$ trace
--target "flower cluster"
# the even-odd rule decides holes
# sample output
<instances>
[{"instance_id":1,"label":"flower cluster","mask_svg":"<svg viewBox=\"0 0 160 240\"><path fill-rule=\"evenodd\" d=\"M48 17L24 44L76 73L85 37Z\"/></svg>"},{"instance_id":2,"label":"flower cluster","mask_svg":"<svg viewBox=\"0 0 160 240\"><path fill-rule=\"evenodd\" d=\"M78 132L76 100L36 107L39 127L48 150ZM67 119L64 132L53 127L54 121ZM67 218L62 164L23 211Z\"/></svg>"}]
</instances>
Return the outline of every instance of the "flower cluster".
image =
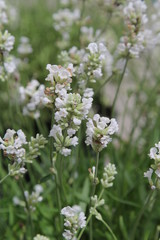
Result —
<instances>
[{"instance_id":1,"label":"flower cluster","mask_svg":"<svg viewBox=\"0 0 160 240\"><path fill-rule=\"evenodd\" d=\"M17 49L17 51L21 56L25 56L32 53L33 50L29 42L29 38L28 38L24 36L23 35L20 39L20 43Z\"/></svg>"},{"instance_id":2,"label":"flower cluster","mask_svg":"<svg viewBox=\"0 0 160 240\"><path fill-rule=\"evenodd\" d=\"M96 196L98 195L95 195L91 197L91 204L90 213L95 216L98 220L102 220L102 216L101 215L97 210L98 207L103 206L105 202L104 199L100 199Z\"/></svg>"},{"instance_id":3,"label":"flower cluster","mask_svg":"<svg viewBox=\"0 0 160 240\"><path fill-rule=\"evenodd\" d=\"M159 141L156 145L155 143L155 147L151 148L150 151L149 155L150 159L153 159L154 161L154 162L151 166L148 171L144 173L144 177L148 178L149 183L151 187L151 189L155 189L156 188L160 189L160 143ZM153 174L154 172L155 176L153 178Z\"/></svg>"},{"instance_id":4,"label":"flower cluster","mask_svg":"<svg viewBox=\"0 0 160 240\"><path fill-rule=\"evenodd\" d=\"M73 5L73 6L78 4L78 0L60 0L60 2L63 6L70 5L68 6L72 5Z\"/></svg>"},{"instance_id":5,"label":"flower cluster","mask_svg":"<svg viewBox=\"0 0 160 240\"><path fill-rule=\"evenodd\" d=\"M35 240L49 240L49 238L45 236L38 234L32 239Z\"/></svg>"},{"instance_id":6,"label":"flower cluster","mask_svg":"<svg viewBox=\"0 0 160 240\"><path fill-rule=\"evenodd\" d=\"M83 60L85 54L85 50L84 49L80 49L80 50L75 46L74 46L67 51L61 51L61 52L58 57L61 62L63 62L63 64L70 63L72 63L73 64L75 69L75 73L76 73L78 68L75 67L79 66L82 61L82 58Z\"/></svg>"},{"instance_id":7,"label":"flower cluster","mask_svg":"<svg viewBox=\"0 0 160 240\"><path fill-rule=\"evenodd\" d=\"M124 8L123 12L124 14L127 31L127 32L126 36L121 37L120 43L118 46L118 51L121 57L125 57L128 56L134 58L138 58L140 53L144 48L146 43L146 35L144 29L144 25L147 23L148 19L146 15L146 11L147 7L144 1L140 0L130 0Z\"/></svg>"},{"instance_id":8,"label":"flower cluster","mask_svg":"<svg viewBox=\"0 0 160 240\"><path fill-rule=\"evenodd\" d=\"M95 195L91 197L91 205L95 207L96 208L100 206L104 205L105 202L104 199L99 200L97 196L98 195Z\"/></svg>"},{"instance_id":9,"label":"flower cluster","mask_svg":"<svg viewBox=\"0 0 160 240\"><path fill-rule=\"evenodd\" d=\"M113 182L115 178L115 176L117 173L116 168L114 164L109 163L104 169L103 178L101 179L101 183L104 188L108 188L113 186Z\"/></svg>"},{"instance_id":10,"label":"flower cluster","mask_svg":"<svg viewBox=\"0 0 160 240\"><path fill-rule=\"evenodd\" d=\"M47 66L47 70L49 70L49 73L46 79L45 80L50 82L51 86L46 88L45 93L52 102L54 102L55 99L59 93L62 89L68 90L72 89L70 87L70 85L72 81L72 77L74 69L73 68L73 64L69 64L67 68L65 68L61 66L54 65L48 64Z\"/></svg>"},{"instance_id":11,"label":"flower cluster","mask_svg":"<svg viewBox=\"0 0 160 240\"><path fill-rule=\"evenodd\" d=\"M3 29L3 25L8 23L7 8L5 2L2 0L0 0L0 80L3 81L4 81L9 78L7 77L14 72L16 68L15 58L11 55L10 56L10 52L13 48L15 40L14 36L11 35L8 31L9 30L1 30Z\"/></svg>"},{"instance_id":12,"label":"flower cluster","mask_svg":"<svg viewBox=\"0 0 160 240\"><path fill-rule=\"evenodd\" d=\"M44 92L45 92L45 87L44 85L39 83L38 81L34 79L35 80L31 80L26 87L26 88L22 86L19 87L20 101L21 104L24 105L23 108L23 115L26 115L32 117L36 119L40 117L40 109L48 104L50 104L50 101L46 96Z\"/></svg>"},{"instance_id":13,"label":"flower cluster","mask_svg":"<svg viewBox=\"0 0 160 240\"><path fill-rule=\"evenodd\" d=\"M17 132L14 130L8 129L2 140L1 136L0 139L0 148L3 152L4 156L8 157L9 161L10 159L10 163L8 166L9 175L11 175L11 176L24 174L27 170L26 171L25 164L26 162L31 163L33 159L40 155L39 149L44 147L44 146L47 142L45 138L41 135L37 134L36 138L31 137L31 142L26 142L26 137L22 130L18 130ZM26 151L26 150L26 146L28 146L30 150Z\"/></svg>"},{"instance_id":14,"label":"flower cluster","mask_svg":"<svg viewBox=\"0 0 160 240\"><path fill-rule=\"evenodd\" d=\"M155 47L155 45L159 45L160 39L160 12L159 14L160 3L159 1L155 1L153 5L154 9L154 11L152 15L151 16L149 24L150 25L150 29L152 29L151 34L152 32L152 41L154 45Z\"/></svg>"},{"instance_id":15,"label":"flower cluster","mask_svg":"<svg viewBox=\"0 0 160 240\"><path fill-rule=\"evenodd\" d=\"M44 145L47 144L48 141L43 137L43 135L38 134L37 133L35 138L33 137L32 136L30 142L28 142L28 150L29 150L26 157L28 162L32 163L32 160L36 158L41 154L39 150L44 148Z\"/></svg>"},{"instance_id":16,"label":"flower cluster","mask_svg":"<svg viewBox=\"0 0 160 240\"><path fill-rule=\"evenodd\" d=\"M108 76L112 75L112 68L113 58L106 47L105 47L103 43L97 43L94 42L90 43L86 49L86 50L82 49L78 50L77 47L73 47L67 52L68 51L63 51L59 57L61 59L62 59L65 64L69 62L70 62L74 65L75 69L75 73L74 74L78 80L78 83L80 87L80 89L84 90L85 88L90 86L90 83L95 83L99 78L100 80L103 76L102 69L104 67Z\"/></svg>"},{"instance_id":17,"label":"flower cluster","mask_svg":"<svg viewBox=\"0 0 160 240\"><path fill-rule=\"evenodd\" d=\"M0 140L0 144L1 142L0 149L2 149L4 151L4 155L8 157L8 158L12 160L13 159L18 161L22 161L25 155L25 148L24 150L23 145L27 144L26 139L26 137L22 130L18 130L17 132L14 130L8 129L3 139L1 137Z\"/></svg>"},{"instance_id":18,"label":"flower cluster","mask_svg":"<svg viewBox=\"0 0 160 240\"><path fill-rule=\"evenodd\" d=\"M15 39L8 31L8 29L7 31L6 29L4 33L0 32L0 49L2 53L3 51L3 54L9 53L13 48L14 43Z\"/></svg>"},{"instance_id":19,"label":"flower cluster","mask_svg":"<svg viewBox=\"0 0 160 240\"><path fill-rule=\"evenodd\" d=\"M13 48L15 38L6 30L3 32L0 31L0 63L1 61L0 68L0 78L3 82L4 81L7 79L8 75L14 72L16 68L16 65L14 59L9 53Z\"/></svg>"},{"instance_id":20,"label":"flower cluster","mask_svg":"<svg viewBox=\"0 0 160 240\"><path fill-rule=\"evenodd\" d=\"M62 37L63 40L65 40L65 43L62 42L62 45L66 46L70 40L70 33L73 25L75 25L80 19L80 11L79 9L75 9L71 10L68 8L64 8L66 9L61 9L56 13L53 14L53 18L54 22L53 25L54 29L60 33Z\"/></svg>"},{"instance_id":21,"label":"flower cluster","mask_svg":"<svg viewBox=\"0 0 160 240\"><path fill-rule=\"evenodd\" d=\"M67 9L62 9L58 11L59 12L53 14L54 25L53 25L56 30L62 33L63 33L63 30L67 31L66 30L66 29L71 27L75 22L75 21L79 20L80 16L80 12L79 9L74 9L74 11L69 10L71 9L65 8Z\"/></svg>"},{"instance_id":22,"label":"flower cluster","mask_svg":"<svg viewBox=\"0 0 160 240\"><path fill-rule=\"evenodd\" d=\"M103 43L90 43L87 48L89 52L88 57L87 55L85 61L86 61L88 66L87 73L87 74L91 81L95 82L95 79L98 79L102 77L102 64L106 57L107 53L107 49L104 45Z\"/></svg>"},{"instance_id":23,"label":"flower cluster","mask_svg":"<svg viewBox=\"0 0 160 240\"><path fill-rule=\"evenodd\" d=\"M15 196L13 199L13 203L16 205L23 206L26 210L29 205L30 210L33 211L35 211L37 203L42 201L43 199L43 197L41 195L43 191L43 187L40 185L38 184L34 186L34 190L30 195L28 191L25 191L24 194L28 205L27 207L26 204L26 202L22 201L17 197Z\"/></svg>"},{"instance_id":24,"label":"flower cluster","mask_svg":"<svg viewBox=\"0 0 160 240\"><path fill-rule=\"evenodd\" d=\"M1 137L0 140L0 149L3 150L4 156L8 157L12 163L12 165L9 164L9 174L12 176L19 174L24 174L26 171L25 167L24 169L24 164L26 151L24 147L27 143L26 141L26 137L22 130L18 130L17 132L14 130L8 129L3 139Z\"/></svg>"},{"instance_id":25,"label":"flower cluster","mask_svg":"<svg viewBox=\"0 0 160 240\"><path fill-rule=\"evenodd\" d=\"M98 39L101 33L101 31L102 30L98 29L95 31L93 27L82 26L80 30L81 31L80 40L82 45L85 46L92 42L93 42L97 39Z\"/></svg>"},{"instance_id":26,"label":"flower cluster","mask_svg":"<svg viewBox=\"0 0 160 240\"><path fill-rule=\"evenodd\" d=\"M114 118L110 119L106 117L100 117L99 113L98 115L97 113L95 116L94 114L93 121L90 117L88 120L87 124L87 128L86 133L87 137L86 141L85 141L87 145L91 145L94 150L94 151L99 152L104 148L107 147L108 143L112 141L111 135L118 131L118 125L115 119Z\"/></svg>"},{"instance_id":27,"label":"flower cluster","mask_svg":"<svg viewBox=\"0 0 160 240\"><path fill-rule=\"evenodd\" d=\"M3 25L8 23L8 17L6 11L7 9L6 4L4 0L0 0L0 27L1 29Z\"/></svg>"},{"instance_id":28,"label":"flower cluster","mask_svg":"<svg viewBox=\"0 0 160 240\"><path fill-rule=\"evenodd\" d=\"M65 215L64 226L67 228L64 230L63 237L67 240L71 240L75 238L78 231L78 230L84 228L86 225L86 218L84 213L79 206L76 205L72 207L69 206L65 207L61 210L61 213L64 217Z\"/></svg>"},{"instance_id":29,"label":"flower cluster","mask_svg":"<svg viewBox=\"0 0 160 240\"><path fill-rule=\"evenodd\" d=\"M81 124L81 121L86 118L90 109L91 108L93 99L92 100L93 93L92 89L86 89L82 98L81 95L77 93L67 93L65 89L64 89L59 92L59 97L56 98L55 103L56 108L55 117L55 121L56 121L58 125L54 124L50 132L50 137L54 137L55 141L54 145L57 151L59 151L62 155L66 156L70 155L71 151L72 150L67 147L76 146L78 143L78 139L75 135L75 134L78 130ZM65 133L61 132L64 131Z\"/></svg>"},{"instance_id":30,"label":"flower cluster","mask_svg":"<svg viewBox=\"0 0 160 240\"><path fill-rule=\"evenodd\" d=\"M78 139L75 135L79 128L82 120L86 118L92 105L93 89L87 88L84 92L82 97L79 93L67 93L71 88L72 76L74 71L73 64L68 64L67 68L60 66L47 64L47 68L51 72L47 75L46 81L50 81L51 86L45 89L45 94L51 102L55 110L54 115L54 119L56 123L54 123L50 132L49 136L54 138L55 141L54 144L56 151L60 152L62 155L66 156L70 155L71 151L69 147L78 145Z\"/></svg>"}]
</instances>

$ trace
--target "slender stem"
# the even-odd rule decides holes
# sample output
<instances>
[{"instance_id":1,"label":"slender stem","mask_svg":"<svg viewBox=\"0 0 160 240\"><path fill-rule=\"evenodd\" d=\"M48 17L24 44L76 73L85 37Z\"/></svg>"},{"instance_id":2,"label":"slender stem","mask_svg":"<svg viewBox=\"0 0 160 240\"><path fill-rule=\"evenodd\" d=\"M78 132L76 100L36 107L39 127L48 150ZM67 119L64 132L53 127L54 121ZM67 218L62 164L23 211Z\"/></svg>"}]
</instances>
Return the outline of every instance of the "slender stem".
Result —
<instances>
[{"instance_id":1,"label":"slender stem","mask_svg":"<svg viewBox=\"0 0 160 240\"><path fill-rule=\"evenodd\" d=\"M58 187L62 190L61 197L63 193L64 201L67 202L66 192L64 187L63 180L63 157L61 154L60 162L59 171L58 176L59 174L59 178L60 186Z\"/></svg>"},{"instance_id":2,"label":"slender stem","mask_svg":"<svg viewBox=\"0 0 160 240\"><path fill-rule=\"evenodd\" d=\"M96 189L96 181L98 172L99 158L99 152L97 152L96 161L96 166L95 173L93 181L93 187L91 197L94 196ZM93 226L92 218L91 216L90 227L90 232L89 230L90 234L90 240L94 239L93 238L93 230L92 232ZM91 203L90 201L90 205L91 207Z\"/></svg>"},{"instance_id":3,"label":"slender stem","mask_svg":"<svg viewBox=\"0 0 160 240\"><path fill-rule=\"evenodd\" d=\"M59 187L58 178L57 174L55 174L56 189L57 200L59 215L59 220L61 229L62 231L63 225L62 217L60 213L62 208L61 199L60 191Z\"/></svg>"},{"instance_id":4,"label":"slender stem","mask_svg":"<svg viewBox=\"0 0 160 240\"><path fill-rule=\"evenodd\" d=\"M82 19L85 9L85 1L87 0L82 0L82 6L81 13L81 17Z\"/></svg>"},{"instance_id":5,"label":"slender stem","mask_svg":"<svg viewBox=\"0 0 160 240\"><path fill-rule=\"evenodd\" d=\"M50 140L50 159L52 165L53 155L53 137L51 137ZM54 111L52 111L51 124L51 129L52 129L54 121Z\"/></svg>"},{"instance_id":6,"label":"slender stem","mask_svg":"<svg viewBox=\"0 0 160 240\"><path fill-rule=\"evenodd\" d=\"M24 193L24 189L23 184L21 178L19 182L20 183L20 187L24 201L25 202L28 215L28 222L27 227L29 230L30 237L33 238L33 234L34 236L33 231L33 221L32 220L30 207L26 198L25 194Z\"/></svg>"},{"instance_id":7,"label":"slender stem","mask_svg":"<svg viewBox=\"0 0 160 240\"><path fill-rule=\"evenodd\" d=\"M99 196L98 200L99 202L104 192L104 188L103 188Z\"/></svg>"},{"instance_id":8,"label":"slender stem","mask_svg":"<svg viewBox=\"0 0 160 240\"><path fill-rule=\"evenodd\" d=\"M63 155L61 155L61 156L58 168L58 176L60 184L59 186L61 191L62 193L63 191L63 195L66 202L66 194L64 189L63 180L63 173L62 175L63 171ZM67 132L65 129L63 137L62 148L64 147L66 138L67 136Z\"/></svg>"},{"instance_id":9,"label":"slender stem","mask_svg":"<svg viewBox=\"0 0 160 240\"><path fill-rule=\"evenodd\" d=\"M96 161L96 166L94 178L93 183L93 189L92 196L94 196L96 189L96 181L98 172L99 158L99 152L97 152Z\"/></svg>"},{"instance_id":10,"label":"slender stem","mask_svg":"<svg viewBox=\"0 0 160 240\"><path fill-rule=\"evenodd\" d=\"M89 223L92 216L91 212L90 215L88 217L88 219L87 219L85 228L82 229L77 239L77 240L81 240L80 239L88 224Z\"/></svg>"},{"instance_id":11,"label":"slender stem","mask_svg":"<svg viewBox=\"0 0 160 240\"><path fill-rule=\"evenodd\" d=\"M9 172L7 175L0 180L0 184L9 176L10 176Z\"/></svg>"},{"instance_id":12,"label":"slender stem","mask_svg":"<svg viewBox=\"0 0 160 240\"><path fill-rule=\"evenodd\" d=\"M114 113L115 106L117 99L121 84L126 70L129 58L129 54L126 58L125 64L123 70L122 75L121 73L120 77L117 90L116 91L115 97L114 98L112 106L112 117Z\"/></svg>"},{"instance_id":13,"label":"slender stem","mask_svg":"<svg viewBox=\"0 0 160 240\"><path fill-rule=\"evenodd\" d=\"M89 234L90 240L94 239L93 238L93 230L92 232L93 226L93 221L92 216L91 216L89 228Z\"/></svg>"},{"instance_id":14,"label":"slender stem","mask_svg":"<svg viewBox=\"0 0 160 240\"><path fill-rule=\"evenodd\" d=\"M59 214L59 221L61 231L63 227L63 224L62 217L60 213L62 208L61 199L60 190L60 186L58 174L58 170L55 175L55 182L56 188L57 202ZM53 143L53 139L51 136L50 141L50 158L51 164L54 169L56 169L55 162L53 162L53 154L54 148ZM51 125L51 129L52 129L54 122L54 112L52 109ZM57 155L56 160L57 162L57 159L58 155Z\"/></svg>"},{"instance_id":15,"label":"slender stem","mask_svg":"<svg viewBox=\"0 0 160 240\"><path fill-rule=\"evenodd\" d=\"M58 171L56 170L55 177L56 193L57 199L57 203L59 215L59 222L61 231L62 231L63 225L62 217L60 213L62 208L61 198L60 189L60 182L58 174ZM56 169L55 163L55 162L52 162L53 168ZM59 160L58 157L58 153L56 157L56 162Z\"/></svg>"},{"instance_id":16,"label":"slender stem","mask_svg":"<svg viewBox=\"0 0 160 240\"><path fill-rule=\"evenodd\" d=\"M108 224L102 219L101 222L106 226L108 230L111 234L114 240L117 240L117 238Z\"/></svg>"},{"instance_id":17,"label":"slender stem","mask_svg":"<svg viewBox=\"0 0 160 240\"><path fill-rule=\"evenodd\" d=\"M130 240L134 240L135 238L136 231L139 223L143 215L146 208L150 202L150 200L154 192L152 189L147 196L144 204L139 213L135 223L132 230L130 238Z\"/></svg>"},{"instance_id":18,"label":"slender stem","mask_svg":"<svg viewBox=\"0 0 160 240\"><path fill-rule=\"evenodd\" d=\"M77 239L78 240L80 239L88 224L92 219L92 213L90 213L87 219L85 228L82 229ZM99 196L98 200L99 202L104 192L104 188L103 188Z\"/></svg>"}]
</instances>

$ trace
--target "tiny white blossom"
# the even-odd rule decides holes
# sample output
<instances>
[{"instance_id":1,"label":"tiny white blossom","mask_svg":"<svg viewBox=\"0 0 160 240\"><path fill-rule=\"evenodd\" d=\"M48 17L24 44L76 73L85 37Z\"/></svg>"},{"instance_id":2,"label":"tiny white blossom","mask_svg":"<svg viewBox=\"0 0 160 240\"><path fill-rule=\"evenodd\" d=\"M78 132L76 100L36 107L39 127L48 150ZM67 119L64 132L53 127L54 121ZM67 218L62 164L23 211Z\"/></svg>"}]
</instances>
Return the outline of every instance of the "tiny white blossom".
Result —
<instances>
[{"instance_id":1,"label":"tiny white blossom","mask_svg":"<svg viewBox=\"0 0 160 240\"><path fill-rule=\"evenodd\" d=\"M76 239L76 235L78 231L80 228L84 228L86 225L86 218L84 213L79 206L76 205L72 207L69 206L65 207L61 210L61 214L65 216L64 223L64 225L66 228L63 233L63 237L67 240L69 240Z\"/></svg>"},{"instance_id":2,"label":"tiny white blossom","mask_svg":"<svg viewBox=\"0 0 160 240\"><path fill-rule=\"evenodd\" d=\"M87 137L86 141L85 141L87 145L91 145L95 151L100 151L107 146L110 141L111 143L112 138L110 136L114 134L114 133L118 131L118 125L115 119L110 119L105 117L101 117L99 116L101 115L98 114L94 115L93 120L92 119L88 119L86 133Z\"/></svg>"}]
</instances>

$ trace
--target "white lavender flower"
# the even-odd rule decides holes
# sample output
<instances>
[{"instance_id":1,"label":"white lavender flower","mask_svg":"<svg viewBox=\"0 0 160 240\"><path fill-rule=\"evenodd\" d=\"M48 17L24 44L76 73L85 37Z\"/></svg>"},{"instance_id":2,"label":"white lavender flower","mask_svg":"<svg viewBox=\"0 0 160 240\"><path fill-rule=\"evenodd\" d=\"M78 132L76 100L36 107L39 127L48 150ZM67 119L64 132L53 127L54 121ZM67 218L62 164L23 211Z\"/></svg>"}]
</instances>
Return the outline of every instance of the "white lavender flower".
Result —
<instances>
[{"instance_id":1,"label":"white lavender flower","mask_svg":"<svg viewBox=\"0 0 160 240\"><path fill-rule=\"evenodd\" d=\"M69 135L71 136L66 136L66 137L62 135L62 130L60 126L54 124L50 132L49 137L53 137L55 140L54 145L57 151L61 153L62 155L67 156L71 154L71 149L68 147L75 146L78 144L78 138L76 136L72 137L71 138L72 134Z\"/></svg>"},{"instance_id":2,"label":"white lavender flower","mask_svg":"<svg viewBox=\"0 0 160 240\"><path fill-rule=\"evenodd\" d=\"M47 87L45 92L46 96L53 101L53 100L55 97L55 95L62 94L59 92L67 90L65 91L72 89L70 88L70 84L72 81L72 76L74 71L73 66L73 64L68 64L68 66L67 68L63 68L65 67L55 65L47 64L47 70L49 70L49 73L45 80L50 82L51 86L48 88Z\"/></svg>"},{"instance_id":3,"label":"white lavender flower","mask_svg":"<svg viewBox=\"0 0 160 240\"><path fill-rule=\"evenodd\" d=\"M150 183L153 172L153 169L149 168L150 169L146 172L144 172L144 177L148 178L148 179Z\"/></svg>"},{"instance_id":4,"label":"white lavender flower","mask_svg":"<svg viewBox=\"0 0 160 240\"><path fill-rule=\"evenodd\" d=\"M103 43L98 43L92 42L94 43L90 43L87 48L88 52L88 53L85 54L83 58L83 62L82 62L80 67L82 68L83 65L83 72L88 76L85 78L89 79L90 82L96 82L96 80L101 78L103 76L102 69L103 65L106 65L106 69L111 69L111 55ZM109 62L108 60L109 58ZM110 76L110 73L109 74Z\"/></svg>"},{"instance_id":5,"label":"white lavender flower","mask_svg":"<svg viewBox=\"0 0 160 240\"><path fill-rule=\"evenodd\" d=\"M7 9L6 4L4 0L0 0L0 24L1 28L3 25L8 23L8 17L6 11Z\"/></svg>"},{"instance_id":6,"label":"white lavender flower","mask_svg":"<svg viewBox=\"0 0 160 240\"><path fill-rule=\"evenodd\" d=\"M154 160L154 162L151 166L148 171L144 172L144 177L148 178L148 181L150 185L153 190L157 188L160 189L160 143L159 141L156 145L155 143L155 147L153 147L150 149L150 153L148 154L150 158L150 159Z\"/></svg>"},{"instance_id":7,"label":"white lavender flower","mask_svg":"<svg viewBox=\"0 0 160 240\"><path fill-rule=\"evenodd\" d=\"M49 240L49 238L45 236L38 234L32 239L35 240Z\"/></svg>"},{"instance_id":8,"label":"white lavender flower","mask_svg":"<svg viewBox=\"0 0 160 240\"><path fill-rule=\"evenodd\" d=\"M17 132L14 130L8 129L3 139L1 137L0 140L0 149L2 149L4 153L4 155L8 157L10 159L16 161L22 161L24 160L26 151L25 150L23 146L26 144L27 144L26 139L26 137L22 130L18 130Z\"/></svg>"},{"instance_id":9,"label":"white lavender flower","mask_svg":"<svg viewBox=\"0 0 160 240\"><path fill-rule=\"evenodd\" d=\"M35 139L32 137L30 142L27 143L25 134L24 134L22 130L18 130L17 133L15 130L9 129L8 129L2 140L1 136L0 139L0 150L2 150L5 157L6 156L11 161L8 165L9 176L21 175L25 174L27 170L26 171L25 164L26 162L31 163L33 159L37 157L40 153L39 149L43 148L47 141L46 140L42 135L37 134ZM30 148L26 152L26 145Z\"/></svg>"},{"instance_id":10,"label":"white lavender flower","mask_svg":"<svg viewBox=\"0 0 160 240\"><path fill-rule=\"evenodd\" d=\"M20 39L20 43L17 49L17 52L21 55L25 56L32 53L33 50L29 42L29 38L28 38L24 36L23 35Z\"/></svg>"},{"instance_id":11,"label":"white lavender flower","mask_svg":"<svg viewBox=\"0 0 160 240\"><path fill-rule=\"evenodd\" d=\"M144 29L144 25L146 24L148 20L146 15L146 11L147 7L144 1L138 0L132 1L134 0L130 0L124 8L124 14L127 31L125 36L121 37L120 42L118 46L117 51L119 53L120 57L124 57L138 58L141 52L145 49L146 45L151 46L151 40L153 43L152 37L150 36L148 41L148 33L149 33L147 29Z\"/></svg>"},{"instance_id":12,"label":"white lavender flower","mask_svg":"<svg viewBox=\"0 0 160 240\"><path fill-rule=\"evenodd\" d=\"M71 154L71 150L70 147L72 146L76 146L78 143L78 137L74 136L79 129L81 124L82 120L87 118L90 109L92 105L93 97L92 99L93 94L93 90L88 88L84 91L84 94L82 98L81 95L77 93L67 93L66 89L62 89L59 93L58 97L55 100L55 114L54 119L55 117L56 124L54 124L50 132L49 136L54 138L55 140L54 145L57 151L61 153L62 155L67 156Z\"/></svg>"},{"instance_id":13,"label":"white lavender flower","mask_svg":"<svg viewBox=\"0 0 160 240\"><path fill-rule=\"evenodd\" d=\"M97 113L95 116L94 114L93 120L89 118L87 124L87 128L86 133L87 137L86 141L85 141L87 145L91 145L93 149L97 152L99 152L108 145L108 143L112 141L111 135L118 131L118 125L115 119L114 118L110 119L106 117L100 117L99 113L98 115Z\"/></svg>"},{"instance_id":14,"label":"white lavender flower","mask_svg":"<svg viewBox=\"0 0 160 240\"><path fill-rule=\"evenodd\" d=\"M8 57L6 56L5 55L4 68L6 73L11 74L15 72L17 67L17 60L16 62L17 59L13 56L9 55Z\"/></svg>"},{"instance_id":15,"label":"white lavender flower","mask_svg":"<svg viewBox=\"0 0 160 240\"><path fill-rule=\"evenodd\" d=\"M61 33L63 33L63 29L65 32L67 28L68 30L76 21L80 19L80 10L78 9L74 9L72 12L70 9L66 8L67 9L61 9L56 13L53 14L54 25L53 26L55 29L56 30L60 32Z\"/></svg>"},{"instance_id":16,"label":"white lavender flower","mask_svg":"<svg viewBox=\"0 0 160 240\"><path fill-rule=\"evenodd\" d=\"M156 160L158 163L160 160L160 142L157 142L159 143L154 145L156 146L150 149L149 157L152 159Z\"/></svg>"},{"instance_id":17,"label":"white lavender flower","mask_svg":"<svg viewBox=\"0 0 160 240\"><path fill-rule=\"evenodd\" d=\"M102 30L98 29L95 31L93 27L82 26L80 30L81 32L80 38L82 42L87 44L91 42L94 42L96 38L97 39L101 33L101 31Z\"/></svg>"},{"instance_id":18,"label":"white lavender flower","mask_svg":"<svg viewBox=\"0 0 160 240\"><path fill-rule=\"evenodd\" d=\"M38 81L34 79L35 80L31 80L26 87L26 88L22 86L19 87L20 101L21 105L23 105L23 115L26 115L35 118L35 119L40 117L40 109L47 105L51 104L51 102L47 97L45 94L45 87L44 85L39 83Z\"/></svg>"},{"instance_id":19,"label":"white lavender flower","mask_svg":"<svg viewBox=\"0 0 160 240\"><path fill-rule=\"evenodd\" d=\"M131 0L127 3L129 4L124 8L124 15L131 25L144 24L148 21L146 14L145 15L147 7L144 1L140 0Z\"/></svg>"},{"instance_id":20,"label":"white lavender flower","mask_svg":"<svg viewBox=\"0 0 160 240\"><path fill-rule=\"evenodd\" d=\"M31 194L30 195L28 191L24 191L25 199L26 197L27 204L28 206L27 205L26 207L26 202L21 200L20 200L16 195L13 199L14 204L18 206L18 205L24 207L25 210L28 210L27 207L29 206L29 207L31 211L35 211L36 209L36 205L43 200L43 197L41 195L43 191L43 187L40 185L38 184L34 186L34 192L33 190Z\"/></svg>"},{"instance_id":21,"label":"white lavender flower","mask_svg":"<svg viewBox=\"0 0 160 240\"><path fill-rule=\"evenodd\" d=\"M0 47L1 51L8 52L10 52L13 48L14 43L15 39L6 29L4 33L0 32Z\"/></svg>"},{"instance_id":22,"label":"white lavender flower","mask_svg":"<svg viewBox=\"0 0 160 240\"><path fill-rule=\"evenodd\" d=\"M63 237L67 240L71 240L75 238L78 231L78 230L84 228L86 225L86 218L84 212L83 213L80 207L75 205L76 206L71 207L69 206L65 207L61 210L61 214L65 217L64 222L64 226L67 228L64 230Z\"/></svg>"}]
</instances>

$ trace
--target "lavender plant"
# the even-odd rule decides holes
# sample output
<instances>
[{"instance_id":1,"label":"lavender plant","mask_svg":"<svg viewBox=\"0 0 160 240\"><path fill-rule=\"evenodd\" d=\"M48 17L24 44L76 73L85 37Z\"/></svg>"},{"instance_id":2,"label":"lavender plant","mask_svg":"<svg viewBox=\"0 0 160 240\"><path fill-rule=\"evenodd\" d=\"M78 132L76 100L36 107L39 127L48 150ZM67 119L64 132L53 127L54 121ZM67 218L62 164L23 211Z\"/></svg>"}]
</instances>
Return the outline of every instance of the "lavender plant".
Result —
<instances>
[{"instance_id":1,"label":"lavender plant","mask_svg":"<svg viewBox=\"0 0 160 240\"><path fill-rule=\"evenodd\" d=\"M160 104L159 91L159 1L126 0L107 0L85 1L70 0L52 1L46 0L18 2L12 7L12 1L0 0L0 105L1 109L0 124L0 164L0 222L0 230L2 239L53 240L62 239L75 240L114 239L135 240L141 238L146 240L159 238L159 207L158 200L160 183L159 162L160 142L150 149L159 138L159 108ZM148 171L144 172L148 165L146 158L149 149L149 156L152 161ZM149 183L150 191L143 177L143 172Z\"/></svg>"}]
</instances>

